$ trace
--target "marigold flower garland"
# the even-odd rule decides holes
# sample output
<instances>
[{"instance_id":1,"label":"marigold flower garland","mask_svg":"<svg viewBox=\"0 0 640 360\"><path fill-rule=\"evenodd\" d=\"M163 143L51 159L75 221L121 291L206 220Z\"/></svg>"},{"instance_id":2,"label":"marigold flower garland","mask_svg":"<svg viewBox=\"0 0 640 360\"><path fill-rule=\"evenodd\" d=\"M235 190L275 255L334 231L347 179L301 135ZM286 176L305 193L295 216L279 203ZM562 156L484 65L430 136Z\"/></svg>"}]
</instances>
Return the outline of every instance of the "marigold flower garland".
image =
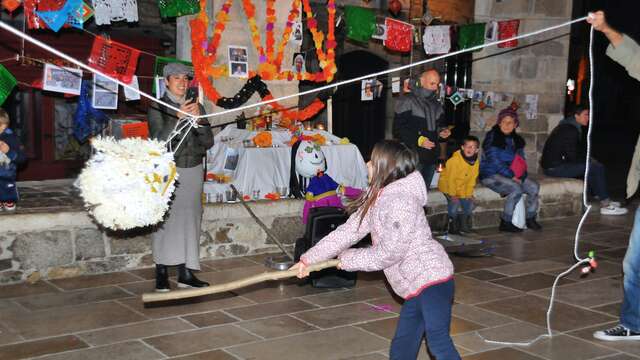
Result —
<instances>
[{"instance_id":1,"label":"marigold flower garland","mask_svg":"<svg viewBox=\"0 0 640 360\"><path fill-rule=\"evenodd\" d=\"M327 5L328 13L328 32L326 44L327 53L323 50L324 32L317 30L317 22L314 17L308 0L301 0L307 16L307 25L312 34L316 46L316 50L322 71L317 73L308 72L295 74L290 70L281 71L284 49L289 40L294 21L299 15L300 0L293 0L292 5L278 50L274 60L273 52L275 43L273 32L276 19L275 10L275 0L267 0L266 7L266 52L261 43L260 35L255 16L255 5L249 0L243 0L242 5L248 20L252 41L259 55L259 63L257 71L249 71L249 77L254 76L257 72L264 80L307 80L317 82L331 81L337 69L335 62L335 49L336 45L334 33L335 29L335 0L329 0ZM226 65L215 65L217 52L233 1L226 0L216 15L216 23L211 41L207 41L206 31L209 23L209 19L206 10L206 0L200 0L201 11L196 18L191 21L192 51L192 60L195 67L197 77L207 95L212 101L216 101L221 96L211 82L210 78L216 79L229 74Z\"/></svg>"},{"instance_id":2,"label":"marigold flower garland","mask_svg":"<svg viewBox=\"0 0 640 360\"><path fill-rule=\"evenodd\" d=\"M215 65L218 47L228 19L233 0L226 0L216 15L216 23L211 41L207 41L207 30L209 19L206 10L206 0L200 0L200 14L190 22L192 42L192 61L194 65L195 74L205 93L210 100L216 103L223 98L213 84L211 80L228 74L226 65ZM292 0L291 8L275 60L273 54L275 42L273 34L275 20L275 0L267 0L266 8L267 20L265 29L267 42L266 50L262 47L259 32L255 18L255 5L249 0L243 0L243 8L248 19L250 29L252 33L252 41L260 57L257 75L266 80L281 79L293 80L294 76L291 71L279 72L284 54L284 49L290 38L294 21L298 17L301 0ZM309 80L319 82L332 80L337 68L335 64L335 48L336 44L334 36L335 22L335 0L329 0L327 6L329 14L328 19L327 54L322 49L324 34L317 30L317 22L314 18L308 0L302 0L307 16L307 24L313 36L321 66L323 72L297 74L295 78L299 80ZM312 103L305 108L298 111L287 111L284 107L276 102L269 104L276 110L282 112L282 119L287 123L292 124L296 121L303 121L309 119L324 107L324 103L316 98ZM273 99L270 93L262 97L263 101ZM252 71L249 77L253 77L257 74Z\"/></svg>"}]
</instances>

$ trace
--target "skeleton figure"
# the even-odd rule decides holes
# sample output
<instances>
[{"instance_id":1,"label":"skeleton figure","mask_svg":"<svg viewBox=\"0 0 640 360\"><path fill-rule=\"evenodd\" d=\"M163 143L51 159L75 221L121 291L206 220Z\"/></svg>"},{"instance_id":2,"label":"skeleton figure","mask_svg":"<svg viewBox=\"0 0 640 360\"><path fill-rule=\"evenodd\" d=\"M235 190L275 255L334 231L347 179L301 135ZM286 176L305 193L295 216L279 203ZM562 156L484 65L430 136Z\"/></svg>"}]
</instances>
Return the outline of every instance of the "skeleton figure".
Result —
<instances>
[{"instance_id":1,"label":"skeleton figure","mask_svg":"<svg viewBox=\"0 0 640 360\"><path fill-rule=\"evenodd\" d=\"M306 140L302 140L293 145L292 152L292 163L290 186L293 195L297 198L302 198L304 193L305 203L303 210L303 223L306 224L309 212L311 208L328 206L333 207L344 207L339 194L352 198L356 197L362 192L357 189L343 186L335 182L330 176L325 173L327 167L325 156L320 146L316 143Z\"/></svg>"}]
</instances>

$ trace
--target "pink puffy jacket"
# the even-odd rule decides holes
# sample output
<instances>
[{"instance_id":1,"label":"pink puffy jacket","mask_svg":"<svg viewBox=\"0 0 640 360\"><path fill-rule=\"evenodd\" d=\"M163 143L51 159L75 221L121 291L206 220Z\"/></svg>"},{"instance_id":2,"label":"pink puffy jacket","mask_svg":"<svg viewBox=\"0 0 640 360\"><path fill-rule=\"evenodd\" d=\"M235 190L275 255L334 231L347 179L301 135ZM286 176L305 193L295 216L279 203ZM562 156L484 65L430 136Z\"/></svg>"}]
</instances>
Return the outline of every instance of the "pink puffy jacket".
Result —
<instances>
[{"instance_id":1,"label":"pink puffy jacket","mask_svg":"<svg viewBox=\"0 0 640 360\"><path fill-rule=\"evenodd\" d=\"M306 264L311 264L337 257L341 260L341 268L348 271L374 271L383 270L390 284L396 293L406 299L416 296L426 287L450 280L453 276L453 266L443 247L433 239L423 208L427 201L426 187L422 175L417 171L386 186L380 193L376 201L359 225L359 212L352 214L347 222L325 237L301 257L301 261ZM372 235L372 246L368 248L348 249L369 233Z\"/></svg>"}]
</instances>

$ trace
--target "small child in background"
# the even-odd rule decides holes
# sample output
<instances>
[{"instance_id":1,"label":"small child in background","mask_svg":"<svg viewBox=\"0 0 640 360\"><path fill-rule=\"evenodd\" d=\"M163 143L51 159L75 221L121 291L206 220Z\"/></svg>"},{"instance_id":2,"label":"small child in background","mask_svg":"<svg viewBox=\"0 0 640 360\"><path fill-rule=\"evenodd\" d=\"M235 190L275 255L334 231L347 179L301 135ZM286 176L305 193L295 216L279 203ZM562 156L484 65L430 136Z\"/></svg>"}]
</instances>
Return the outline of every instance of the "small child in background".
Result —
<instances>
[{"instance_id":1,"label":"small child in background","mask_svg":"<svg viewBox=\"0 0 640 360\"><path fill-rule=\"evenodd\" d=\"M473 193L479 173L479 162L478 158L479 146L479 139L474 136L467 136L464 140L460 150L454 152L452 156L446 163L445 169L440 175L438 186L439 190L444 194L447 200L448 222L448 234L471 233L471 222L473 206ZM458 214L461 206L463 211L462 215Z\"/></svg>"},{"instance_id":2,"label":"small child in background","mask_svg":"<svg viewBox=\"0 0 640 360\"><path fill-rule=\"evenodd\" d=\"M297 269L299 278L309 276L308 266L337 256L340 261L339 268L348 271L383 271L394 292L405 299L401 310L395 335L391 343L390 359L416 359L424 336L430 352L436 360L459 360L460 356L455 347L450 336L451 315L454 291L453 265L443 247L433 239L424 210L427 200L427 189L423 177L417 169L418 155L402 143L390 139L375 144L370 160L367 164L370 187L346 208L352 214L347 221L325 237L300 257L300 261L290 269ZM349 248L370 233L372 240L372 247L355 249Z\"/></svg>"},{"instance_id":3,"label":"small child in background","mask_svg":"<svg viewBox=\"0 0 640 360\"><path fill-rule=\"evenodd\" d=\"M16 203L18 199L18 191L16 185L17 169L17 165L25 160L24 154L18 138L14 132L9 127L10 123L10 119L7 113L4 109L0 108L0 210L9 211L14 211L16 208Z\"/></svg>"}]
</instances>

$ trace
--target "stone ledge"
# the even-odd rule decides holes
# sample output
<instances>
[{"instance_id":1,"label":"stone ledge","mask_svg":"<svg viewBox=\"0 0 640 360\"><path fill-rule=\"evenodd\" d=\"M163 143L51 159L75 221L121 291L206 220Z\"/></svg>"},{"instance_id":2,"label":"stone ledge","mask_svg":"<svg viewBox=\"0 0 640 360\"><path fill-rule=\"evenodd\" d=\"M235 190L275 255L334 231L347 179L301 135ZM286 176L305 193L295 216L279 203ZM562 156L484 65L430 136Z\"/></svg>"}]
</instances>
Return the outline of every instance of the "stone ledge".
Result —
<instances>
[{"instance_id":1,"label":"stone ledge","mask_svg":"<svg viewBox=\"0 0 640 360\"><path fill-rule=\"evenodd\" d=\"M54 278L123 270L153 265L150 247L151 239L149 231L126 234L114 234L101 232L86 212L62 211L54 213L39 213L5 214L1 217L0 244L0 284L21 281L31 278ZM201 244L201 258L212 259L279 251L261 228L252 218L240 203L234 204L206 204L203 215ZM292 246L297 238L303 234L304 228L301 222L301 215L304 201L288 199L274 202L268 201L252 202L248 204L259 218L288 246ZM582 180L542 178L538 179L541 185L540 197L541 205L539 218L546 219L578 215L581 211ZM475 194L474 226L478 228L496 226L505 201L497 194L482 186L476 186ZM429 206L426 211L432 229L442 229L446 223L446 198L438 191L430 191L429 196Z\"/></svg>"}]
</instances>

